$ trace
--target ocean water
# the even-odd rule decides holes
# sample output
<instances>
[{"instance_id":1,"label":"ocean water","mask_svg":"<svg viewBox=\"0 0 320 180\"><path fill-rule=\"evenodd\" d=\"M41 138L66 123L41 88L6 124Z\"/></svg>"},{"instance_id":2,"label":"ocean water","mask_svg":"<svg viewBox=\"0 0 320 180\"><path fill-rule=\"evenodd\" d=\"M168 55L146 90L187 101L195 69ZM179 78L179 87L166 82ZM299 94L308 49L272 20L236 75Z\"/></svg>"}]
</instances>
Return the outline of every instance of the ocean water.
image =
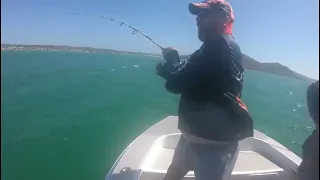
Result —
<instances>
[{"instance_id":1,"label":"ocean water","mask_svg":"<svg viewBox=\"0 0 320 180\"><path fill-rule=\"evenodd\" d=\"M153 57L94 53L58 52L1 52L1 179L8 180L54 180L61 179L72 180L102 180L114 162L127 145L136 137L150 126L169 115L176 115L179 97L168 93L164 88L164 81L155 74L154 65L162 59ZM313 128L313 124L308 115L306 104L306 89L310 82L253 71L246 70L243 99L255 119L255 128L265 133L300 155L301 151L300 147Z\"/></svg>"}]
</instances>

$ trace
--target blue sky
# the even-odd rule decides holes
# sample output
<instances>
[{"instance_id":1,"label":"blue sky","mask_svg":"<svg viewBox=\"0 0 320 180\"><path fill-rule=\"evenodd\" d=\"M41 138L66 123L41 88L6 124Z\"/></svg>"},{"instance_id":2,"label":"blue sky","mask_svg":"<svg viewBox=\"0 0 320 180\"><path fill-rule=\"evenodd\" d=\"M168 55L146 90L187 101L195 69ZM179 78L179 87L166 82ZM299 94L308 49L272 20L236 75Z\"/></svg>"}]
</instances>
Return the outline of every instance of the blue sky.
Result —
<instances>
[{"instance_id":1,"label":"blue sky","mask_svg":"<svg viewBox=\"0 0 320 180\"><path fill-rule=\"evenodd\" d=\"M159 49L140 35L132 35L130 30L108 21L84 16L66 16L65 13L72 12L92 13L117 18L140 29L162 45L177 48L181 54L190 54L199 47L200 43L197 37L197 31L194 17L188 13L188 5L193 0L160 0L156 1L144 0L111 1L107 0L30 0L26 1L16 0L1 0L1 43L38 44L85 46L143 52L160 53ZM236 21L234 27L234 35L244 53L261 62L279 62L298 72L317 79L319 74L319 0L229 0L235 12Z\"/></svg>"}]
</instances>

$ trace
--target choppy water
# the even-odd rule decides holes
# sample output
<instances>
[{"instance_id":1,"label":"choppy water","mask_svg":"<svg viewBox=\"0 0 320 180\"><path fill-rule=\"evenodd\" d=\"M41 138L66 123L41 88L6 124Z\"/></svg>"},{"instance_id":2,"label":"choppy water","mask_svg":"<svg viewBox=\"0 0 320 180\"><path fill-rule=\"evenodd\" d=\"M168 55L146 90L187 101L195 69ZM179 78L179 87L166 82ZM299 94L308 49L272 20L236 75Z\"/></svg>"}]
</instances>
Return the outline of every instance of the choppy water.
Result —
<instances>
[{"instance_id":1,"label":"choppy water","mask_svg":"<svg viewBox=\"0 0 320 180\"><path fill-rule=\"evenodd\" d=\"M8 180L55 180L59 179L96 180L102 180L117 157L121 152L133 139L150 126L168 115L177 114L178 96L169 94L164 88L164 81L154 74L154 65L162 59L150 57L92 53L54 52L1 52L1 178ZM300 155L300 147L304 140L311 132L313 126L312 122L308 117L306 106L306 89L309 82L247 70L245 74L245 81L243 98L255 120L255 128L269 135Z\"/></svg>"}]
</instances>

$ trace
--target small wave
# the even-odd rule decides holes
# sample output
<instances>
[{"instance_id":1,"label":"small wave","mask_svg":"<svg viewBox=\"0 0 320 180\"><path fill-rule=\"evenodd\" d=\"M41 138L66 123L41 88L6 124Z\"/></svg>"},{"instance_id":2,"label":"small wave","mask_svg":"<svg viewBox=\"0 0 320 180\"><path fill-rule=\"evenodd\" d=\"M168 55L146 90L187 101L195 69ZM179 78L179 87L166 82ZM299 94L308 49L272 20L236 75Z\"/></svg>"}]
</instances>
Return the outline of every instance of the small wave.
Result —
<instances>
[{"instance_id":1,"label":"small wave","mask_svg":"<svg viewBox=\"0 0 320 180\"><path fill-rule=\"evenodd\" d=\"M269 130L265 133L263 134L267 135L268 133L272 133L272 130Z\"/></svg>"},{"instance_id":2,"label":"small wave","mask_svg":"<svg viewBox=\"0 0 320 180\"><path fill-rule=\"evenodd\" d=\"M291 125L287 127L291 128L296 129L300 128L300 126L296 125Z\"/></svg>"},{"instance_id":3,"label":"small wave","mask_svg":"<svg viewBox=\"0 0 320 180\"><path fill-rule=\"evenodd\" d=\"M135 67L140 67L137 65L132 65Z\"/></svg>"},{"instance_id":4,"label":"small wave","mask_svg":"<svg viewBox=\"0 0 320 180\"><path fill-rule=\"evenodd\" d=\"M293 93L291 92L288 93L291 95L293 95Z\"/></svg>"},{"instance_id":5,"label":"small wave","mask_svg":"<svg viewBox=\"0 0 320 180\"><path fill-rule=\"evenodd\" d=\"M312 127L303 127L302 130L307 132L311 132L315 129Z\"/></svg>"},{"instance_id":6,"label":"small wave","mask_svg":"<svg viewBox=\"0 0 320 180\"><path fill-rule=\"evenodd\" d=\"M114 71L116 69L110 69L110 71Z\"/></svg>"}]
</instances>

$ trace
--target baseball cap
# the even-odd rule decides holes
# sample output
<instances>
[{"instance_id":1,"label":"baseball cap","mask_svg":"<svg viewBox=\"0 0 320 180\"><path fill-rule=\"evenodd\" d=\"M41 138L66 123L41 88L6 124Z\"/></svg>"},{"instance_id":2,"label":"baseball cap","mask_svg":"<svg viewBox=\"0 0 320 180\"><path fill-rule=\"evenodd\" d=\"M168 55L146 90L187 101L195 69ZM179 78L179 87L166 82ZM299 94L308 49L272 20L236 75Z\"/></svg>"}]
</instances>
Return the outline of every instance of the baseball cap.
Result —
<instances>
[{"instance_id":1,"label":"baseball cap","mask_svg":"<svg viewBox=\"0 0 320 180\"><path fill-rule=\"evenodd\" d=\"M234 17L233 10L230 4L224 0L207 0L201 3L190 3L189 5L189 9L190 13L194 15L198 15L201 13L211 11L222 11L228 18L230 23L233 23L235 19Z\"/></svg>"}]
</instances>

